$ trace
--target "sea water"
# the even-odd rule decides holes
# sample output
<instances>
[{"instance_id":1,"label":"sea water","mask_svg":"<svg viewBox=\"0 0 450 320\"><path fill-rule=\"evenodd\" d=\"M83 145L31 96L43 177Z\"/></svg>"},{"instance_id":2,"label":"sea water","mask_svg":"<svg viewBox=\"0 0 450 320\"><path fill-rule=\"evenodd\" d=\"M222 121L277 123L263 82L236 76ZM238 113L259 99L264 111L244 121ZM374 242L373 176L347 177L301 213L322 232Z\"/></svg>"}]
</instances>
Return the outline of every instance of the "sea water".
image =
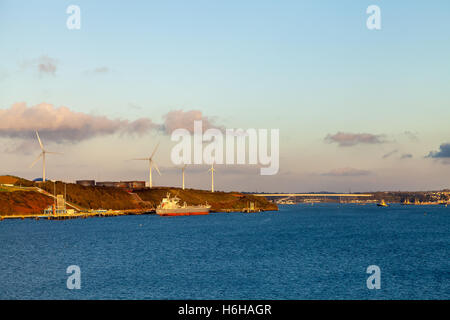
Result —
<instances>
[{"instance_id":1,"label":"sea water","mask_svg":"<svg viewBox=\"0 0 450 320\"><path fill-rule=\"evenodd\" d=\"M207 216L162 217L150 215L64 220L5 220L0 222L0 299L450 299L450 209L443 206L411 206L393 205L385 209L374 205L338 204L300 204L281 206L279 212L253 213L214 213ZM72 265L80 266L81 289L70 290L67 286L67 268ZM380 289L367 289L367 266L375 265L380 268Z\"/></svg>"}]
</instances>

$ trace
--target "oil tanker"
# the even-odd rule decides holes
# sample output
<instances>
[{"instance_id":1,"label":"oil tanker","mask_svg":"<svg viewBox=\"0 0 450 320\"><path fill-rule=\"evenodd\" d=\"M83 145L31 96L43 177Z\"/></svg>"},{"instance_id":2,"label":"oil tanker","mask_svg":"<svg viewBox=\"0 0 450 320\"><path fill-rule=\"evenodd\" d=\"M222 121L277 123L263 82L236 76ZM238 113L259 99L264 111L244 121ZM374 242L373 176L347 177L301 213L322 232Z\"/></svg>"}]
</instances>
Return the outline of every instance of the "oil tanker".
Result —
<instances>
[{"instance_id":1,"label":"oil tanker","mask_svg":"<svg viewBox=\"0 0 450 320\"><path fill-rule=\"evenodd\" d=\"M180 199L177 197L171 197L170 193L168 193L165 198L163 198L160 204L156 209L156 213L161 216L176 216L199 215L205 215L209 214L211 206L206 203L205 205L192 206L188 206L185 201L183 205L179 204Z\"/></svg>"}]
</instances>

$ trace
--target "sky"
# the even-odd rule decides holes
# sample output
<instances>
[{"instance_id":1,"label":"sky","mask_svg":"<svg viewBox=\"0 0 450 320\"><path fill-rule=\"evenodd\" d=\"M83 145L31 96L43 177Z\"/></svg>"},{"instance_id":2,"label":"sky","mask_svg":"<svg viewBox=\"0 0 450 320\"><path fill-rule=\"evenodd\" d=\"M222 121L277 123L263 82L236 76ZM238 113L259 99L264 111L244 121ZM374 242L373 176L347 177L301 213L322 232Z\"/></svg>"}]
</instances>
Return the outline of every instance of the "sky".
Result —
<instances>
[{"instance_id":1,"label":"sky","mask_svg":"<svg viewBox=\"0 0 450 320\"><path fill-rule=\"evenodd\" d=\"M31 179L41 176L41 164L29 167L39 154L39 145L33 132L38 129L47 150L65 153L47 157L47 178L71 181L79 179L112 180L148 180L148 164L131 158L148 157L160 141L155 157L163 175L154 177L155 185L177 185L181 184L180 171L171 161L170 154L174 144L170 139L170 128L187 126L195 119L202 119L209 127L234 128L280 129L280 166L277 175L261 176L257 167L249 165L218 165L215 177L216 190L225 190L278 192L412 190L437 190L450 187L450 1L330 1L207 0L135 1L0 1L0 174L12 174ZM186 186L209 189L210 176L206 165L188 166L186 173ZM366 8L376 4L381 9L381 30L368 30ZM66 11L71 4L80 7L80 29L68 29L66 23L70 15Z\"/></svg>"}]
</instances>

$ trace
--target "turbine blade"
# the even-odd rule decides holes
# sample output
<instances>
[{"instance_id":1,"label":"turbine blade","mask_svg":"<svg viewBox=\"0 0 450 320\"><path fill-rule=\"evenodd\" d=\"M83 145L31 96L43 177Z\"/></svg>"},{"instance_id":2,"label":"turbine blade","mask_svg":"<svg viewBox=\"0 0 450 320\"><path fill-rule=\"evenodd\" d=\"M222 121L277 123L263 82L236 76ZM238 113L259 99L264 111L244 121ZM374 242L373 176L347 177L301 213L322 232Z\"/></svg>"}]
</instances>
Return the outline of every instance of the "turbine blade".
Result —
<instances>
[{"instance_id":1,"label":"turbine blade","mask_svg":"<svg viewBox=\"0 0 450 320\"><path fill-rule=\"evenodd\" d=\"M30 166L31 169L38 161L42 156L42 152L37 158Z\"/></svg>"},{"instance_id":2,"label":"turbine blade","mask_svg":"<svg viewBox=\"0 0 450 320\"><path fill-rule=\"evenodd\" d=\"M39 143L42 150L43 151L44 151L44 147L39 136L38 131L36 131L36 135Z\"/></svg>"},{"instance_id":3,"label":"turbine blade","mask_svg":"<svg viewBox=\"0 0 450 320\"><path fill-rule=\"evenodd\" d=\"M160 176L161 176L161 174L157 165L156 162L152 161L152 166L153 164L155 168Z\"/></svg>"},{"instance_id":4,"label":"turbine blade","mask_svg":"<svg viewBox=\"0 0 450 320\"><path fill-rule=\"evenodd\" d=\"M158 142L153 152L150 157L150 159L153 158L153 157L157 150L159 146L160 142Z\"/></svg>"},{"instance_id":5,"label":"turbine blade","mask_svg":"<svg viewBox=\"0 0 450 320\"><path fill-rule=\"evenodd\" d=\"M45 151L46 154L52 154L63 155L63 153L55 152Z\"/></svg>"},{"instance_id":6,"label":"turbine blade","mask_svg":"<svg viewBox=\"0 0 450 320\"><path fill-rule=\"evenodd\" d=\"M133 160L147 160L147 161L150 159L146 158L136 158L134 159L130 159Z\"/></svg>"}]
</instances>

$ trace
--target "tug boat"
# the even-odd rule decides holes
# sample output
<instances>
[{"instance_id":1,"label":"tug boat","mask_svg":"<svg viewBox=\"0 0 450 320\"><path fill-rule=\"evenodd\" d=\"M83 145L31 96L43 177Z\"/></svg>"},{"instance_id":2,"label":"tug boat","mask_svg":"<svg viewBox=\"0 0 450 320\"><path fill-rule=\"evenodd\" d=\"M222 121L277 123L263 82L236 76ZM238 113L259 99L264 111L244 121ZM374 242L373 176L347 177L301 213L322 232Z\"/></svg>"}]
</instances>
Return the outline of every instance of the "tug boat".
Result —
<instances>
[{"instance_id":1,"label":"tug boat","mask_svg":"<svg viewBox=\"0 0 450 320\"><path fill-rule=\"evenodd\" d=\"M381 202L376 205L378 206L383 207L387 207L390 205L386 204L385 200L381 200Z\"/></svg>"},{"instance_id":2,"label":"tug boat","mask_svg":"<svg viewBox=\"0 0 450 320\"><path fill-rule=\"evenodd\" d=\"M167 193L166 197L162 199L161 203L160 203L156 209L156 214L163 216L177 216L200 215L208 215L210 211L211 206L207 203L204 205L192 206L188 206L185 201L183 205L178 204L180 200L177 196L171 197L170 193Z\"/></svg>"}]
</instances>

